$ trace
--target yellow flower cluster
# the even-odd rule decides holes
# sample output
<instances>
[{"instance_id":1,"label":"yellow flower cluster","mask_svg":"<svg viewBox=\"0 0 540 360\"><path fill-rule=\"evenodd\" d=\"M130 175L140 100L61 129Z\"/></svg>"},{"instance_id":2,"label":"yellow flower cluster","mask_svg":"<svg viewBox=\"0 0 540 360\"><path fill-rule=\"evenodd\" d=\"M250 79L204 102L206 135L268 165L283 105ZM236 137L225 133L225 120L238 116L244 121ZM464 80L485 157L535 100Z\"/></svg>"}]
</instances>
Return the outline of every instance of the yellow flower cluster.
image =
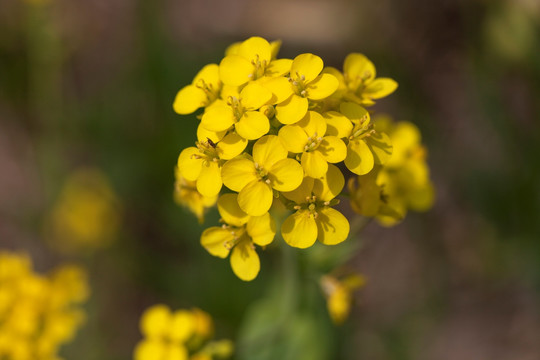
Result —
<instances>
[{"instance_id":1,"label":"yellow flower cluster","mask_svg":"<svg viewBox=\"0 0 540 360\"><path fill-rule=\"evenodd\" d=\"M253 37L229 47L220 63L207 65L196 75L192 83L179 91L172 107L178 114L190 114L203 107L195 146L184 149L178 157L176 200L187 205L201 220L204 209L216 202L224 225L207 229L202 235L201 243L211 254L224 258L230 254L231 267L238 277L247 281L255 279L261 266L254 245L264 246L272 243L276 230L276 224L269 211L274 201L279 198L293 212L281 225L281 235L289 245L300 248L310 247L316 240L329 245L341 243L349 236L349 224L345 216L333 208L345 184L344 174L337 166L340 162L351 172L358 175L368 174L376 165L384 164L391 157L392 147L389 137L371 124L370 114L365 107L396 90L397 82L386 78L376 78L375 67L364 55L354 53L346 57L342 72L334 68L324 67L322 58L310 53L301 54L292 59L277 59L280 42L270 42L260 37ZM233 192L219 196L224 185Z\"/></svg>"},{"instance_id":2,"label":"yellow flower cluster","mask_svg":"<svg viewBox=\"0 0 540 360\"><path fill-rule=\"evenodd\" d=\"M353 303L353 292L365 285L366 279L362 276L358 274L352 274L339 279L340 278L330 275L325 275L321 277L320 284L327 301L327 308L333 322L337 325L341 325L347 318L351 310L351 307Z\"/></svg>"},{"instance_id":3,"label":"yellow flower cluster","mask_svg":"<svg viewBox=\"0 0 540 360\"><path fill-rule=\"evenodd\" d=\"M47 220L47 234L54 246L65 251L91 250L108 246L116 238L121 220L119 201L105 174L97 168L83 168L77 170L69 176Z\"/></svg>"},{"instance_id":4,"label":"yellow flower cluster","mask_svg":"<svg viewBox=\"0 0 540 360\"><path fill-rule=\"evenodd\" d=\"M25 255L7 252L0 252L0 359L11 360L59 360L58 353L60 347L71 340L84 320L85 316L80 304L87 299L89 291L85 272L78 267L71 265L62 266L47 275L41 275L33 272L31 261L29 257Z\"/></svg>"},{"instance_id":5,"label":"yellow flower cluster","mask_svg":"<svg viewBox=\"0 0 540 360\"><path fill-rule=\"evenodd\" d=\"M419 129L412 123L404 121L394 123L388 116L381 116L374 121L377 131L383 131L388 134L393 144L393 154L384 166L378 166L369 174L350 179L348 185L351 195L351 205L354 211L362 215L376 218L382 225L391 226L402 220L409 209L416 211L427 211L433 204L435 195L433 185L430 179L429 168L426 162L427 150L421 143L421 137Z\"/></svg>"},{"instance_id":6,"label":"yellow flower cluster","mask_svg":"<svg viewBox=\"0 0 540 360\"><path fill-rule=\"evenodd\" d=\"M172 312L167 306L159 304L148 308L143 314L140 321L140 329L145 338L136 345L134 352L134 360L208 360L229 358L233 352L233 344L230 340L209 341L213 335L214 329L212 318L205 312L196 308L189 310L179 310Z\"/></svg>"}]
</instances>

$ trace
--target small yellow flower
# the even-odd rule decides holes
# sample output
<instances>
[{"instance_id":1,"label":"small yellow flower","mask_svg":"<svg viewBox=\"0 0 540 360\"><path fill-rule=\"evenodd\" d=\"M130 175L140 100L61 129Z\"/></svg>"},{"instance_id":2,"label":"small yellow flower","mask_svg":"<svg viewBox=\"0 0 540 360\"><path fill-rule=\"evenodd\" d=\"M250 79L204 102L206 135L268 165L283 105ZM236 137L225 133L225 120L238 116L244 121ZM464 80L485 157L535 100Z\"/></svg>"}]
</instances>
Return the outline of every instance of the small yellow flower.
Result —
<instances>
[{"instance_id":1,"label":"small yellow flower","mask_svg":"<svg viewBox=\"0 0 540 360\"><path fill-rule=\"evenodd\" d=\"M341 103L340 112L352 121L353 127L348 134L344 134L348 138L347 153L345 160L345 164L350 171L358 175L363 175L370 172L375 164L384 164L390 157L392 153L392 144L388 136L382 132L376 131L370 123L370 117L368 112L356 103ZM340 129L345 129L340 123Z\"/></svg>"},{"instance_id":2,"label":"small yellow flower","mask_svg":"<svg viewBox=\"0 0 540 360\"><path fill-rule=\"evenodd\" d=\"M387 78L376 78L376 72L375 67L371 61L364 55L359 53L352 53L347 56L344 62L343 70L343 74L335 68L327 67L324 72L334 75L339 81L339 88L335 95L340 98L365 106L373 105L375 100L388 96L395 91L398 85L393 79Z\"/></svg>"},{"instance_id":3,"label":"small yellow flower","mask_svg":"<svg viewBox=\"0 0 540 360\"><path fill-rule=\"evenodd\" d=\"M178 167L175 167L175 180L174 199L177 204L185 206L197 217L200 223L204 223L204 215L207 209L215 205L217 201L217 194L213 196L204 196L197 190L195 181L190 181L183 177Z\"/></svg>"},{"instance_id":4,"label":"small yellow flower","mask_svg":"<svg viewBox=\"0 0 540 360\"><path fill-rule=\"evenodd\" d=\"M85 272L77 266L67 265L58 268L49 274L44 275L33 273L31 261L27 255L4 252L0 253L0 359L56 359L61 346L71 340L85 319L84 313L79 305L87 299L89 291Z\"/></svg>"},{"instance_id":5,"label":"small yellow flower","mask_svg":"<svg viewBox=\"0 0 540 360\"><path fill-rule=\"evenodd\" d=\"M309 110L305 117L300 121L294 125L286 125L279 130L279 137L287 150L292 153L301 154L300 161L306 175L315 178L323 177L326 173L328 168L328 163L338 163L345 159L347 152L347 148L344 142L335 136L325 136L327 127L325 120L319 113Z\"/></svg>"},{"instance_id":6,"label":"small yellow flower","mask_svg":"<svg viewBox=\"0 0 540 360\"><path fill-rule=\"evenodd\" d=\"M334 93L338 86L338 81L333 75L325 73L321 74L323 67L323 62L321 58L309 53L297 55L291 66L288 86L283 86L279 83L271 87L276 98L285 100L276 105L276 117L282 124L294 124L303 118L308 110L310 100L318 101L326 98Z\"/></svg>"},{"instance_id":7,"label":"small yellow flower","mask_svg":"<svg viewBox=\"0 0 540 360\"><path fill-rule=\"evenodd\" d=\"M107 247L115 238L119 230L121 220L120 203L106 175L98 169L90 168L83 168L71 173L61 191L58 199L47 219L45 225L47 233L53 245L62 250L74 251Z\"/></svg>"},{"instance_id":8,"label":"small yellow flower","mask_svg":"<svg viewBox=\"0 0 540 360\"><path fill-rule=\"evenodd\" d=\"M263 77L274 77L283 75L289 72L292 60L288 59L284 59L274 60L279 49L279 43L273 43L272 45L266 40L260 37L251 37L243 42L235 45L227 49L225 58L221 62L219 66L220 76L224 84L235 86L240 86L250 81L256 80Z\"/></svg>"},{"instance_id":9,"label":"small yellow flower","mask_svg":"<svg viewBox=\"0 0 540 360\"><path fill-rule=\"evenodd\" d=\"M207 139L196 142L196 147L190 147L185 149L180 153L177 164L178 172L188 181L196 182L196 188L199 193L206 197L214 197L220 192L222 185L221 167L223 162L240 154L244 150L247 145L247 141L235 133L230 133L221 138L218 137L213 140L209 137Z\"/></svg>"},{"instance_id":10,"label":"small yellow flower","mask_svg":"<svg viewBox=\"0 0 540 360\"><path fill-rule=\"evenodd\" d=\"M305 177L302 183L296 190L282 193L285 197L293 202L294 213L286 218L281 228L282 237L291 247L306 248L312 246L317 239L323 244L332 245L340 243L348 237L350 227L347 219L338 211L331 208L339 202L334 199L341 191L344 185L344 178L341 172L336 166L329 164L327 173L322 179L314 179L310 177Z\"/></svg>"},{"instance_id":11,"label":"small yellow flower","mask_svg":"<svg viewBox=\"0 0 540 360\"><path fill-rule=\"evenodd\" d=\"M189 85L181 89L177 94L173 104L174 111L182 115L192 113L201 107L205 107L210 105L219 97L222 86L222 84L219 78L219 68L217 64L209 64L204 67L195 77L191 85Z\"/></svg>"},{"instance_id":12,"label":"small yellow flower","mask_svg":"<svg viewBox=\"0 0 540 360\"><path fill-rule=\"evenodd\" d=\"M218 210L222 218L224 225L220 227L211 227L205 230L201 236L201 245L212 255L222 258L226 258L232 250L230 261L233 272L241 279L245 281L251 281L256 277L260 270L260 260L255 249L254 244L261 246L266 246L272 242L275 234L275 222L267 211L261 216L249 216L238 206L238 194L223 194L218 201Z\"/></svg>"},{"instance_id":13,"label":"small yellow flower","mask_svg":"<svg viewBox=\"0 0 540 360\"><path fill-rule=\"evenodd\" d=\"M268 118L261 112L256 111L272 99L272 93L258 83L253 82L245 86L241 91L238 97L234 96L229 96L227 102L217 102L206 110L201 119L201 126L211 131L224 131L234 126L235 131L244 139L253 140L257 139L264 135L268 132L270 127Z\"/></svg>"},{"instance_id":14,"label":"small yellow flower","mask_svg":"<svg viewBox=\"0 0 540 360\"><path fill-rule=\"evenodd\" d=\"M303 175L302 167L296 160L288 158L288 153L277 136L273 135L267 135L258 140L253 147L253 158L239 157L228 161L223 167L223 183L230 189L239 193L238 202L241 209L251 216L259 216L265 214L270 208L273 201L273 189L280 191L291 191L298 187L302 181Z\"/></svg>"},{"instance_id":15,"label":"small yellow flower","mask_svg":"<svg viewBox=\"0 0 540 360\"><path fill-rule=\"evenodd\" d=\"M332 320L336 325L340 325L346 320L350 312L353 301L352 293L356 290L364 286L366 281L363 276L356 274L352 274L340 280L330 275L326 275L322 277L320 283L323 291L327 299L327 308Z\"/></svg>"}]
</instances>

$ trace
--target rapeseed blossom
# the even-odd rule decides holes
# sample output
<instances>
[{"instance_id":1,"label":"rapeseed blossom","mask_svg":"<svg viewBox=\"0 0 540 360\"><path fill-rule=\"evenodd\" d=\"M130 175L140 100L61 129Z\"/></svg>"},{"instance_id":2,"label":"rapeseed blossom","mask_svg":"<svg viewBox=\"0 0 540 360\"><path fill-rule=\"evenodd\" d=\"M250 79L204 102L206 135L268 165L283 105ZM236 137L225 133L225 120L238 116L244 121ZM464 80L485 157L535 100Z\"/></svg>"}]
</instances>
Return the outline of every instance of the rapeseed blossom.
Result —
<instances>
[{"instance_id":1,"label":"rapeseed blossom","mask_svg":"<svg viewBox=\"0 0 540 360\"><path fill-rule=\"evenodd\" d=\"M13 360L46 360L59 359L58 353L62 345L68 343L73 339L78 328L84 323L85 315L81 305L88 297L89 291L85 271L77 266L73 265L64 265L45 275L35 273L32 268L32 263L28 255L1 251L0 256L0 359Z\"/></svg>"},{"instance_id":2,"label":"rapeseed blossom","mask_svg":"<svg viewBox=\"0 0 540 360\"><path fill-rule=\"evenodd\" d=\"M233 351L233 343L227 340L211 341L214 330L212 318L205 312L197 308L186 310L182 309L172 312L166 305L158 304L147 309L142 315L140 321L140 330L144 337L135 347L133 356L134 360L173 360L222 359L230 357Z\"/></svg>"},{"instance_id":3,"label":"rapeseed blossom","mask_svg":"<svg viewBox=\"0 0 540 360\"><path fill-rule=\"evenodd\" d=\"M383 225L392 226L404 218L408 210L425 211L431 207L434 201L434 189L429 174L429 168L426 161L427 150L421 143L421 137L419 129L412 123L404 121L394 123L389 117L381 117L375 120L375 128L380 129L388 133L394 147L394 152L384 166L378 166L369 174L350 179L348 186L351 194L351 205L353 210L365 216L374 217Z\"/></svg>"},{"instance_id":4,"label":"rapeseed blossom","mask_svg":"<svg viewBox=\"0 0 540 360\"><path fill-rule=\"evenodd\" d=\"M47 235L54 246L65 251L93 250L110 245L115 239L118 233L121 221L121 213L120 202L107 177L102 171L96 168L81 168L70 174L52 210L49 214L45 226Z\"/></svg>"},{"instance_id":5,"label":"rapeseed blossom","mask_svg":"<svg viewBox=\"0 0 540 360\"><path fill-rule=\"evenodd\" d=\"M349 194L356 208L368 209L362 198L374 199L368 204L372 215L383 219L381 200L402 199L400 187L394 187L396 172L387 166L402 155L392 156L395 141L400 152L400 135L389 136L390 127L374 124L366 107L395 90L398 83L388 78L377 78L374 65L362 54L354 53L346 57L342 71L326 66L320 57L311 53L299 54L291 60L277 57L281 42L270 42L260 37L253 37L228 47L223 60L203 68L191 84L181 89L175 100L174 107L179 114L188 114L200 108L196 146L181 150L177 165L178 199L189 207L201 220L205 211L219 197L217 204L223 224L206 229L201 236L201 243L212 255L224 258L230 256L232 270L241 280L253 280L260 271L260 260L255 248L269 245L277 232L291 247L308 248L318 240L323 244L332 245L345 241L349 235L350 226L346 217L336 208L347 178L352 177L358 180L349 180ZM291 212L283 219L275 210L281 204ZM362 195L358 196L358 184L377 177L369 187L362 186ZM396 200L390 205L396 213L403 201ZM282 222L281 230L275 227Z\"/></svg>"},{"instance_id":6,"label":"rapeseed blossom","mask_svg":"<svg viewBox=\"0 0 540 360\"><path fill-rule=\"evenodd\" d=\"M327 309L334 324L340 325L348 318L353 302L353 292L365 285L366 280L362 275L356 274L350 274L350 275L340 278L330 275L323 275L320 280L320 285L327 300Z\"/></svg>"}]
</instances>

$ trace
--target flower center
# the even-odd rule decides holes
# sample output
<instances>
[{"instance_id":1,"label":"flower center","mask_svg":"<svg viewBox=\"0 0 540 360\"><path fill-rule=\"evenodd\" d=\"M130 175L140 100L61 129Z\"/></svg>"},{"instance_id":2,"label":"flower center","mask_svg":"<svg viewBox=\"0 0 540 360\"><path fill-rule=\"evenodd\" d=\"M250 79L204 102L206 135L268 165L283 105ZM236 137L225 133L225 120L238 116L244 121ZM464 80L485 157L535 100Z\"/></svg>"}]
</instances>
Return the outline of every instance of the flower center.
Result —
<instances>
[{"instance_id":1,"label":"flower center","mask_svg":"<svg viewBox=\"0 0 540 360\"><path fill-rule=\"evenodd\" d=\"M215 89L212 83L206 83L204 79L199 79L195 85L198 88L204 91L207 97L207 100L208 104L214 101L218 96L220 91L219 87Z\"/></svg>"},{"instance_id":2,"label":"flower center","mask_svg":"<svg viewBox=\"0 0 540 360\"><path fill-rule=\"evenodd\" d=\"M317 132L315 132L312 136L308 137L306 145L304 147L304 151L307 152L313 151L317 149L323 139L323 138L318 136Z\"/></svg>"},{"instance_id":3,"label":"flower center","mask_svg":"<svg viewBox=\"0 0 540 360\"><path fill-rule=\"evenodd\" d=\"M256 173L259 178L259 179L263 181L269 185L271 185L271 180L270 180L268 175L268 171L266 170L256 162L255 161L254 165L256 172Z\"/></svg>"},{"instance_id":4,"label":"flower center","mask_svg":"<svg viewBox=\"0 0 540 360\"><path fill-rule=\"evenodd\" d=\"M227 103L233 110L234 115L238 121L242 117L244 113L244 109L241 103L241 99L240 99L235 96L229 96Z\"/></svg>"},{"instance_id":5,"label":"flower center","mask_svg":"<svg viewBox=\"0 0 540 360\"><path fill-rule=\"evenodd\" d=\"M191 158L199 159L203 159L209 161L218 162L220 159L217 150L217 146L211 139L207 138L207 141L199 142L198 141L195 143L197 148L200 152L197 154L193 154Z\"/></svg>"},{"instance_id":6,"label":"flower center","mask_svg":"<svg viewBox=\"0 0 540 360\"><path fill-rule=\"evenodd\" d=\"M254 67L254 69L252 73L247 76L252 80L255 80L260 78L264 75L266 68L268 64L267 60L263 60L261 61L259 56L257 53L255 59L251 59L251 63Z\"/></svg>"},{"instance_id":7,"label":"flower center","mask_svg":"<svg viewBox=\"0 0 540 360\"><path fill-rule=\"evenodd\" d=\"M305 76L304 75L300 75L297 70L296 74L296 78L293 78L292 76L288 79L291 83L293 87L295 94L302 97L306 97L307 96L305 80Z\"/></svg>"}]
</instances>

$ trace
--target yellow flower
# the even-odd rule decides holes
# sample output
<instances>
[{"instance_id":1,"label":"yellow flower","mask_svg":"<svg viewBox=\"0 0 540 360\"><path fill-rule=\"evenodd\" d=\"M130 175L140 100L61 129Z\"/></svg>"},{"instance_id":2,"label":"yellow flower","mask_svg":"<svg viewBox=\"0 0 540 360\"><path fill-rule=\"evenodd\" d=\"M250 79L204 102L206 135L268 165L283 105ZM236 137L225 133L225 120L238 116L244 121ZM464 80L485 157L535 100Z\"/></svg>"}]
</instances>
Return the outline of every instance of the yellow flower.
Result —
<instances>
[{"instance_id":1,"label":"yellow flower","mask_svg":"<svg viewBox=\"0 0 540 360\"><path fill-rule=\"evenodd\" d=\"M175 167L175 180L174 199L177 204L185 206L197 217L200 223L204 223L204 215L207 209L213 206L217 200L217 194L213 196L204 196L197 190L195 181L190 181L183 177L178 167Z\"/></svg>"},{"instance_id":2,"label":"yellow flower","mask_svg":"<svg viewBox=\"0 0 540 360\"><path fill-rule=\"evenodd\" d=\"M203 140L199 137L196 147L190 147L185 149L180 153L177 164L178 170L186 181L196 182L196 189L203 197L214 197L220 192L222 185L221 167L224 160L230 159L240 154L246 147L247 141L235 133L230 133L223 137L223 133L213 133L206 131L198 134L207 134L213 138L209 137Z\"/></svg>"},{"instance_id":3,"label":"yellow flower","mask_svg":"<svg viewBox=\"0 0 540 360\"><path fill-rule=\"evenodd\" d=\"M47 219L45 224L47 233L54 245L62 250L70 251L101 248L108 246L115 238L119 230L121 219L120 206L119 201L104 173L98 169L90 168L83 168L71 173L61 191L58 199Z\"/></svg>"},{"instance_id":4,"label":"yellow flower","mask_svg":"<svg viewBox=\"0 0 540 360\"><path fill-rule=\"evenodd\" d=\"M268 118L261 112L256 111L272 99L272 93L258 83L254 82L245 86L240 92L239 97L233 96L229 96L227 103L218 102L208 108L203 115L201 121L201 125L206 129L217 132L226 130L234 126L235 131L244 139L253 140L257 139L264 135L268 132L270 127Z\"/></svg>"},{"instance_id":5,"label":"yellow flower","mask_svg":"<svg viewBox=\"0 0 540 360\"><path fill-rule=\"evenodd\" d=\"M0 252L0 320L0 359L56 359L61 345L71 340L74 336L76 331L84 321L84 313L78 305L87 299L89 291L85 272L77 266L68 265L57 268L52 273L45 275L38 274L33 272L31 262L27 255L4 252Z\"/></svg>"},{"instance_id":6,"label":"yellow flower","mask_svg":"<svg viewBox=\"0 0 540 360\"><path fill-rule=\"evenodd\" d=\"M293 202L293 207L296 211L285 220L281 228L282 237L291 247L306 248L312 246L317 239L322 243L328 245L338 244L347 238L350 227L347 219L338 211L331 208L339 202L334 199L341 191L344 185L344 178L341 172L336 166L329 164L327 173L322 179L314 179L310 177L305 177L301 185L296 190L282 193L285 197Z\"/></svg>"},{"instance_id":7,"label":"yellow flower","mask_svg":"<svg viewBox=\"0 0 540 360\"><path fill-rule=\"evenodd\" d=\"M209 354L211 360L214 355L224 358L232 355L233 344L227 340L207 342L212 334L206 330L213 329L212 319L208 314L199 309L185 310L181 309L173 312L165 305L158 304L148 308L140 318L140 329L144 337L135 347L133 356L135 360L170 360L207 359L198 355ZM199 333L201 316L205 318L204 333Z\"/></svg>"},{"instance_id":8,"label":"yellow flower","mask_svg":"<svg viewBox=\"0 0 540 360\"><path fill-rule=\"evenodd\" d=\"M338 163L345 159L347 152L347 148L344 142L335 136L325 136L327 127L325 120L319 113L309 110L305 117L300 121L294 125L286 125L279 130L279 137L287 150L292 153L301 153L301 164L306 175L315 178L323 177L326 173L328 168L328 163Z\"/></svg>"},{"instance_id":9,"label":"yellow flower","mask_svg":"<svg viewBox=\"0 0 540 360\"><path fill-rule=\"evenodd\" d=\"M192 113L201 107L205 107L210 105L219 97L222 85L222 84L219 78L219 68L217 64L210 64L203 67L195 77L191 85L189 85L181 89L177 94L173 104L174 111L182 115Z\"/></svg>"},{"instance_id":10,"label":"yellow flower","mask_svg":"<svg viewBox=\"0 0 540 360\"><path fill-rule=\"evenodd\" d=\"M240 86L250 81L265 77L274 77L283 75L289 72L292 60L288 59L284 59L274 60L279 48L279 42L272 45L266 40L260 37L251 37L243 42L234 46L229 48L226 52L226 56L221 62L219 66L220 77L224 84L235 86Z\"/></svg>"},{"instance_id":11,"label":"yellow flower","mask_svg":"<svg viewBox=\"0 0 540 360\"><path fill-rule=\"evenodd\" d=\"M338 86L338 81L333 75L325 73L320 74L323 69L323 62L321 58L309 53L299 55L294 59L290 69L289 86L282 86L280 82L274 86L270 87L273 91L276 98L285 100L276 105L276 117L282 124L294 124L303 118L308 110L309 104L309 100L322 100L333 94Z\"/></svg>"},{"instance_id":12,"label":"yellow flower","mask_svg":"<svg viewBox=\"0 0 540 360\"><path fill-rule=\"evenodd\" d=\"M390 157L392 153L392 144L388 136L382 132L376 131L370 123L370 117L368 112L360 106L354 103L347 102L341 104L340 109L341 113L347 117L353 123L353 128L347 133L342 133L348 138L347 153L345 160L345 164L350 171L358 175L363 175L370 172L375 164L384 164ZM342 131L346 128L341 124L334 123Z\"/></svg>"},{"instance_id":13,"label":"yellow flower","mask_svg":"<svg viewBox=\"0 0 540 360\"><path fill-rule=\"evenodd\" d=\"M337 325L342 324L347 318L350 312L353 299L352 293L356 290L364 286L366 281L363 276L356 274L352 274L340 280L330 275L326 275L322 277L320 283L323 291L327 299L327 308L333 322Z\"/></svg>"},{"instance_id":14,"label":"yellow flower","mask_svg":"<svg viewBox=\"0 0 540 360\"><path fill-rule=\"evenodd\" d=\"M380 117L375 120L375 129L387 131L394 147L393 154L383 167L379 166L370 173L349 181L349 188L351 195L351 205L353 210L364 216L375 217L382 224L388 226L394 225L404 218L408 210L423 211L428 210L434 202L434 189L429 176L429 168L425 160L427 151L420 143L421 139L419 130L415 125L409 122L403 122L393 123L388 117Z\"/></svg>"},{"instance_id":15,"label":"yellow flower","mask_svg":"<svg viewBox=\"0 0 540 360\"><path fill-rule=\"evenodd\" d=\"M249 216L239 207L237 194L223 194L218 201L218 210L222 218L224 225L220 227L211 227L205 230L201 236L201 245L212 255L222 258L226 258L232 250L230 261L233 272L241 279L245 281L251 281L256 277L260 270L260 260L255 250L254 244L261 246L266 246L272 242L275 234L275 222L267 211L261 216Z\"/></svg>"},{"instance_id":16,"label":"yellow flower","mask_svg":"<svg viewBox=\"0 0 540 360\"><path fill-rule=\"evenodd\" d=\"M324 72L334 75L339 81L339 88L335 95L340 98L365 106L369 106L375 104L374 100L386 97L396 90L398 84L393 79L387 78L376 78L376 72L375 67L371 61L365 56L359 53L352 53L347 56L344 62L343 70L343 74L334 68L327 67Z\"/></svg>"},{"instance_id":17,"label":"yellow flower","mask_svg":"<svg viewBox=\"0 0 540 360\"><path fill-rule=\"evenodd\" d=\"M302 181L303 175L302 167L296 160L287 158L288 153L277 136L273 135L267 135L258 140L253 147L253 158L239 157L228 161L223 167L222 175L225 186L234 191L239 192L238 199L239 206L243 211L252 216L259 216L264 214L270 209L273 199L273 189L280 191L291 191L298 187Z\"/></svg>"}]
</instances>

